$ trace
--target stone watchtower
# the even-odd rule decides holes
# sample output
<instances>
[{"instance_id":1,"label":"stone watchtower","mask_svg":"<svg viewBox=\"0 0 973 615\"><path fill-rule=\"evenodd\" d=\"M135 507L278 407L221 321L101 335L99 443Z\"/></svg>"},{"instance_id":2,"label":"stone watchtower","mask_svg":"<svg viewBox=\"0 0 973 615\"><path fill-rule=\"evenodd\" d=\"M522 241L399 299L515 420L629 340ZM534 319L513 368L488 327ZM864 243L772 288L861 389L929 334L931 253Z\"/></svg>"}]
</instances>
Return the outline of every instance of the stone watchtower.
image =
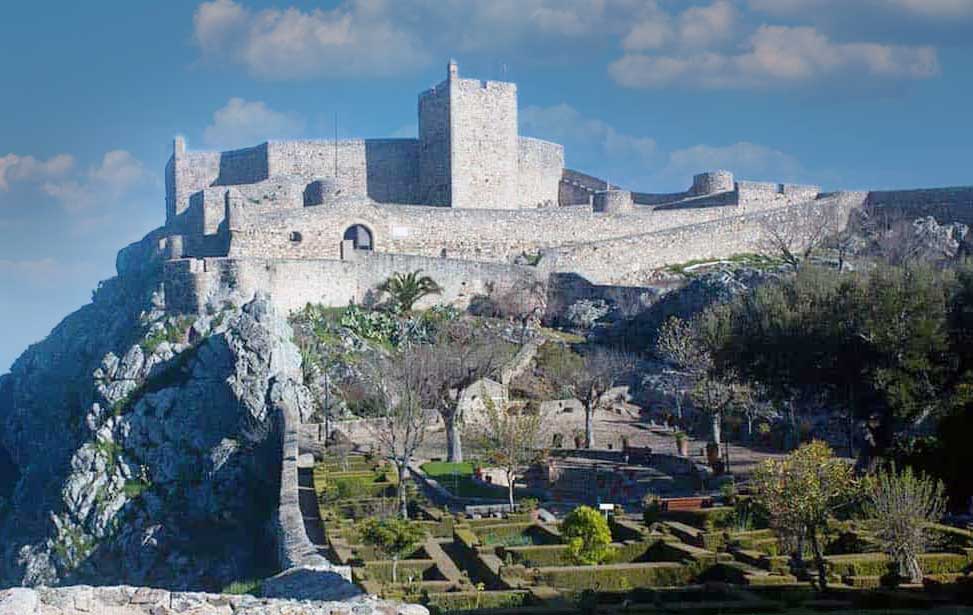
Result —
<instances>
[{"instance_id":1,"label":"stone watchtower","mask_svg":"<svg viewBox=\"0 0 973 615\"><path fill-rule=\"evenodd\" d=\"M446 80L420 95L418 106L419 132L419 199L425 204L465 208L516 209L519 146L516 85L511 83L459 78L457 62L450 61Z\"/></svg>"}]
</instances>

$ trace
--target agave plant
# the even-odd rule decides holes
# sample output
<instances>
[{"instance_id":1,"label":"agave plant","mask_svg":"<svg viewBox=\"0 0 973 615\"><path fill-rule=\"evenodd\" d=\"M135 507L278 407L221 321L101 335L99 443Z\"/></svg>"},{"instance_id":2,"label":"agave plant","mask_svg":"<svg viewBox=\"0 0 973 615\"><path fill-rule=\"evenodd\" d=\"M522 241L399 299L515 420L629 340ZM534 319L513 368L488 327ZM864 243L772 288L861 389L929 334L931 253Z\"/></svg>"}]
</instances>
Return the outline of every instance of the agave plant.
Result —
<instances>
[{"instance_id":1,"label":"agave plant","mask_svg":"<svg viewBox=\"0 0 973 615\"><path fill-rule=\"evenodd\" d=\"M379 286L378 290L389 295L393 306L398 310L404 312L411 311L415 303L422 298L429 295L442 293L442 289L430 276L421 276L421 269L413 272L403 273L396 272Z\"/></svg>"}]
</instances>

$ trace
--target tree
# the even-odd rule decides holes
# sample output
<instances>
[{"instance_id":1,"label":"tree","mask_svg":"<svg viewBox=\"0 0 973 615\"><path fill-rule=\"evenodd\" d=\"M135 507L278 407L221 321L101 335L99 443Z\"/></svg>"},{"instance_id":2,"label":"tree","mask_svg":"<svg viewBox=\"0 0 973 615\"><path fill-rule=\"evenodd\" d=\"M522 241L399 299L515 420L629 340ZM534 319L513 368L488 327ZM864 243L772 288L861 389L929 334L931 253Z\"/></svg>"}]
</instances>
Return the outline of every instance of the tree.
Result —
<instances>
[{"instance_id":1,"label":"tree","mask_svg":"<svg viewBox=\"0 0 973 615\"><path fill-rule=\"evenodd\" d=\"M897 568L898 576L909 579L911 583L922 583L922 574L918 557L923 551L928 541L927 525L940 521L945 507L944 488L941 482L923 474L914 472L908 467L899 473L893 465L887 469L880 470L865 483L865 511L874 529L876 537Z\"/></svg>"},{"instance_id":2,"label":"tree","mask_svg":"<svg viewBox=\"0 0 973 615\"><path fill-rule=\"evenodd\" d=\"M722 445L722 427L724 418L727 414L738 410L743 413L747 413L747 408L754 405L753 390L750 386L735 379L732 375L714 377L705 375L698 380L690 395L694 404L710 416L711 424L711 442L721 449Z\"/></svg>"},{"instance_id":3,"label":"tree","mask_svg":"<svg viewBox=\"0 0 973 615\"><path fill-rule=\"evenodd\" d=\"M521 344L526 343L530 327L539 325L543 317L547 307L548 289L545 281L532 276L519 278L508 291L499 296L497 306L504 316L517 319L521 325Z\"/></svg>"},{"instance_id":4,"label":"tree","mask_svg":"<svg viewBox=\"0 0 973 615\"><path fill-rule=\"evenodd\" d=\"M693 323L674 316L666 320L661 327L656 343L656 352L658 356L671 365L675 367L690 380L690 388L694 388L697 384L713 367L713 359L697 334ZM672 390L677 406L677 416L682 419L682 392L677 384Z\"/></svg>"},{"instance_id":5,"label":"tree","mask_svg":"<svg viewBox=\"0 0 973 615\"><path fill-rule=\"evenodd\" d=\"M380 520L374 517L369 517L360 521L357 525L357 531L361 540L366 544L374 546L379 552L392 559L392 582L397 583L397 565L399 559L410 554L425 537L425 531L420 524L403 519L389 518Z\"/></svg>"},{"instance_id":6,"label":"tree","mask_svg":"<svg viewBox=\"0 0 973 615\"><path fill-rule=\"evenodd\" d=\"M427 354L410 347L395 353L385 360L377 362L365 370L366 383L378 409L378 416L368 422L368 427L384 455L392 461L396 468L398 476L397 493L400 514L403 519L408 518L408 509L406 484L409 473L408 467L422 443L431 423L421 404L424 392L423 366L429 359Z\"/></svg>"},{"instance_id":7,"label":"tree","mask_svg":"<svg viewBox=\"0 0 973 615\"><path fill-rule=\"evenodd\" d=\"M560 525L560 530L563 537L568 540L568 551L571 558L579 564L592 565L602 563L613 555L611 531L606 520L599 512L588 506L580 506L571 511L563 520Z\"/></svg>"},{"instance_id":8,"label":"tree","mask_svg":"<svg viewBox=\"0 0 973 615\"><path fill-rule=\"evenodd\" d=\"M503 341L490 331L476 325L475 321L452 321L440 331L435 343L416 347L416 362L413 368L422 384L422 402L425 407L434 408L441 416L445 424L447 440L447 461L452 462L463 462L463 451L461 433L462 420L460 403L463 391L499 368L503 358Z\"/></svg>"},{"instance_id":9,"label":"tree","mask_svg":"<svg viewBox=\"0 0 973 615\"><path fill-rule=\"evenodd\" d=\"M537 459L539 443L543 439L541 413L532 411L529 407L518 408L508 404L499 405L484 391L485 410L482 416L466 425L468 438L486 462L503 470L508 482L508 501L512 511L514 507L514 484L517 476L523 468Z\"/></svg>"},{"instance_id":10,"label":"tree","mask_svg":"<svg viewBox=\"0 0 973 615\"><path fill-rule=\"evenodd\" d=\"M763 234L759 240L759 249L763 252L780 258L796 271L802 267L819 248L823 247L830 237L837 233L842 226L837 216L838 210L832 206L810 203L797 207L793 207L782 216L765 217L761 224Z\"/></svg>"},{"instance_id":11,"label":"tree","mask_svg":"<svg viewBox=\"0 0 973 615\"><path fill-rule=\"evenodd\" d=\"M434 294L441 294L442 289L430 276L420 276L421 270L405 273L396 272L377 287L379 291L389 294L394 308L398 311L405 312L411 311L415 303L423 297Z\"/></svg>"},{"instance_id":12,"label":"tree","mask_svg":"<svg viewBox=\"0 0 973 615\"><path fill-rule=\"evenodd\" d=\"M857 485L851 465L835 457L828 445L820 441L814 441L802 446L785 458L764 460L754 471L751 482L756 502L766 510L772 525L782 541L793 546L793 558L797 567L802 567L804 540L810 540L821 589L826 589L827 575L819 533L836 510L849 504L855 496Z\"/></svg>"},{"instance_id":13,"label":"tree","mask_svg":"<svg viewBox=\"0 0 973 615\"><path fill-rule=\"evenodd\" d=\"M606 394L619 383L629 376L634 366L634 359L628 354L617 350L597 347L587 353L579 360L566 357L558 363L547 368L548 376L557 386L581 402L585 410L585 448L595 447L594 426L594 418L597 410L610 401Z\"/></svg>"}]
</instances>

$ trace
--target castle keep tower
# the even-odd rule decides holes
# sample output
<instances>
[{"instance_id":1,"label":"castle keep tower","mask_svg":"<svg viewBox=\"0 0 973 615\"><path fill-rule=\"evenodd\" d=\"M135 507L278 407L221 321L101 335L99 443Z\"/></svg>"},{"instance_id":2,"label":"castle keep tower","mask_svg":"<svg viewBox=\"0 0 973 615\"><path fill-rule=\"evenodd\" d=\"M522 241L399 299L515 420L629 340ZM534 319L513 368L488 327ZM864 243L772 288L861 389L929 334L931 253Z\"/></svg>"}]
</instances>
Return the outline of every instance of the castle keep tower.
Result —
<instances>
[{"instance_id":1,"label":"castle keep tower","mask_svg":"<svg viewBox=\"0 0 973 615\"><path fill-rule=\"evenodd\" d=\"M447 80L420 95L418 108L419 122L419 150L420 200L426 204L466 208L511 209L523 206L517 202L517 182L521 149L518 133L517 98L516 84L511 83L459 78L456 61L448 64Z\"/></svg>"}]
</instances>

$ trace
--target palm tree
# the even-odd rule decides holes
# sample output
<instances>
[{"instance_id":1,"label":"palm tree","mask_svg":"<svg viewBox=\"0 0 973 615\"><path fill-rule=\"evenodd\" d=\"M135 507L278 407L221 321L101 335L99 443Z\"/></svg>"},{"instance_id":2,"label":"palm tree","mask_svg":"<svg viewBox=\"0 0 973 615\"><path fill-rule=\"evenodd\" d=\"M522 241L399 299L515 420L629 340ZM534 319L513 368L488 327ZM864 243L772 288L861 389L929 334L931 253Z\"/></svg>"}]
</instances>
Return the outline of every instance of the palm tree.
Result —
<instances>
[{"instance_id":1,"label":"palm tree","mask_svg":"<svg viewBox=\"0 0 973 615\"><path fill-rule=\"evenodd\" d=\"M390 295L392 303L401 311L406 312L411 311L414 304L419 300L427 295L438 294L442 293L442 289L430 276L420 276L421 270L407 273L395 273L378 286L378 290Z\"/></svg>"}]
</instances>

